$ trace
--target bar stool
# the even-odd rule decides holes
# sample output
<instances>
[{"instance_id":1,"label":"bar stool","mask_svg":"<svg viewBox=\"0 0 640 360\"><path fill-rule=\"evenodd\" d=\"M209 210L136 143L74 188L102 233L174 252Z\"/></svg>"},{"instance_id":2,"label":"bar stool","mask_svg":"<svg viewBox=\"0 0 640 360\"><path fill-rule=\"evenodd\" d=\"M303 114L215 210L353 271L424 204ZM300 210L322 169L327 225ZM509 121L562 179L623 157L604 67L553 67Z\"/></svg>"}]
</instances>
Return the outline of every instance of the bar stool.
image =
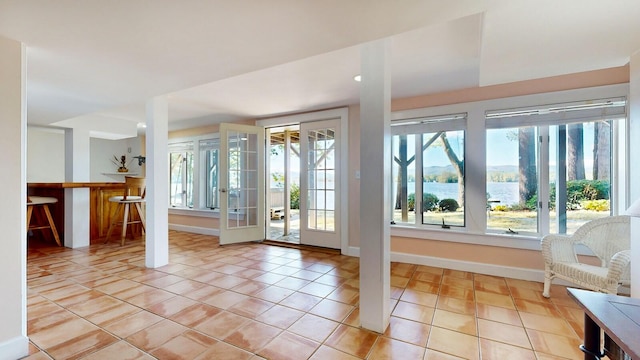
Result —
<instances>
[{"instance_id":1,"label":"bar stool","mask_svg":"<svg viewBox=\"0 0 640 360\"><path fill-rule=\"evenodd\" d=\"M54 197L30 196L27 199L27 231L32 230L39 229L43 229L50 228L53 234L55 240L58 246L61 246L61 242L54 222L48 205L56 203L59 201ZM31 219L33 212L34 207L38 207L43 209L49 225L35 226L30 226Z\"/></svg>"},{"instance_id":2,"label":"bar stool","mask_svg":"<svg viewBox=\"0 0 640 360\"><path fill-rule=\"evenodd\" d=\"M108 230L104 244L108 242L114 227L120 224L122 225L121 238L121 246L123 246L125 241L127 228L128 224L140 223L144 233L146 224L141 205L146 202L145 198L146 192L145 178L125 176L125 186L124 195L120 196L116 196L109 198L109 202L116 203L118 204ZM139 220L130 220L130 205L133 204L137 210L139 216ZM122 217L117 216L122 212Z\"/></svg>"}]
</instances>

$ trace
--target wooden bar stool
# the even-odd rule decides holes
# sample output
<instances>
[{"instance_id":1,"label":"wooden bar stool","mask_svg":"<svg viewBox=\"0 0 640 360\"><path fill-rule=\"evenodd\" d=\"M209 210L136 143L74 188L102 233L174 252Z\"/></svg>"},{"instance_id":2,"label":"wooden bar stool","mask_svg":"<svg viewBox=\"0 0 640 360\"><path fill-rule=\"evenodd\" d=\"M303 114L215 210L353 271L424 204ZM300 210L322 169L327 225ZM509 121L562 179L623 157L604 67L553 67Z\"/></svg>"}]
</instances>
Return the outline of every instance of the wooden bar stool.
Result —
<instances>
[{"instance_id":1,"label":"wooden bar stool","mask_svg":"<svg viewBox=\"0 0 640 360\"><path fill-rule=\"evenodd\" d=\"M127 228L128 224L140 223L144 234L146 223L141 204L146 202L145 198L146 192L145 178L125 176L125 186L124 195L120 196L116 196L109 198L110 202L118 204L111 221L104 243L107 243L110 237L114 227L120 224L122 225L121 238L121 246L123 246L125 241ZM132 220L130 214L130 205L133 204L137 210L139 216L139 220ZM118 217L120 213L122 213L122 217Z\"/></svg>"},{"instance_id":2,"label":"wooden bar stool","mask_svg":"<svg viewBox=\"0 0 640 360\"><path fill-rule=\"evenodd\" d=\"M27 199L27 231L32 230L39 229L43 229L50 228L53 234L55 240L58 246L61 246L61 242L54 222L48 205L53 204L58 202L57 198L52 197L30 196ZM43 209L49 225L35 226L30 226L31 219L33 212L33 207L38 207Z\"/></svg>"}]
</instances>

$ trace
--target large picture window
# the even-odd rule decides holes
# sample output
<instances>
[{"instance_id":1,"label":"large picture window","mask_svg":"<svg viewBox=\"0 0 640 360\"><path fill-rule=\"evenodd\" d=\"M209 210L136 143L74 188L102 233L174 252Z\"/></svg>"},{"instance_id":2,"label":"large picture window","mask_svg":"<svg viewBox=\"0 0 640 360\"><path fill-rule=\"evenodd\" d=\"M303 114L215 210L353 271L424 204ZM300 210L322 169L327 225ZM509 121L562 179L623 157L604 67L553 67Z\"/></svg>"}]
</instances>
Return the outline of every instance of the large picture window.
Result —
<instances>
[{"instance_id":1,"label":"large picture window","mask_svg":"<svg viewBox=\"0 0 640 360\"><path fill-rule=\"evenodd\" d=\"M465 185L464 162L466 114L451 115L396 121L392 123L392 172L393 176L392 203L392 219L394 223L433 225L444 227L456 226L461 227L465 225Z\"/></svg>"},{"instance_id":2,"label":"large picture window","mask_svg":"<svg viewBox=\"0 0 640 360\"><path fill-rule=\"evenodd\" d=\"M612 171L614 139L612 128L624 119L626 101L621 98L616 98L522 109L513 109L487 112L486 118L487 128L487 230L507 233L570 234L587 221L612 215Z\"/></svg>"}]
</instances>

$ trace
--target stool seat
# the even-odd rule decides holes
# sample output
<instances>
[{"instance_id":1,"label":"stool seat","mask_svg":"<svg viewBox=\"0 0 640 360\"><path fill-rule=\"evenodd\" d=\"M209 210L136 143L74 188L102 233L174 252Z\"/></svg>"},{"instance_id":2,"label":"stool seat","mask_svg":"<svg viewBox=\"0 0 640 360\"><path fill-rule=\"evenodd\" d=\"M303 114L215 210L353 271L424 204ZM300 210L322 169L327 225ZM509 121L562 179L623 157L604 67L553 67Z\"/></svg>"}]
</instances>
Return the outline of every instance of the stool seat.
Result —
<instances>
[{"instance_id":1,"label":"stool seat","mask_svg":"<svg viewBox=\"0 0 640 360\"><path fill-rule=\"evenodd\" d=\"M50 204L57 203L58 199L54 197L33 196L29 196L27 199L27 204L30 205L35 205Z\"/></svg>"},{"instance_id":2,"label":"stool seat","mask_svg":"<svg viewBox=\"0 0 640 360\"><path fill-rule=\"evenodd\" d=\"M33 196L29 196L27 199L27 222L26 220L27 231L31 230L42 229L51 229L53 235L56 242L58 246L62 245L54 222L48 205L57 203L58 199L54 197ZM41 207L44 212L48 222L48 225L38 226L31 226L31 219L33 212L34 207Z\"/></svg>"}]
</instances>

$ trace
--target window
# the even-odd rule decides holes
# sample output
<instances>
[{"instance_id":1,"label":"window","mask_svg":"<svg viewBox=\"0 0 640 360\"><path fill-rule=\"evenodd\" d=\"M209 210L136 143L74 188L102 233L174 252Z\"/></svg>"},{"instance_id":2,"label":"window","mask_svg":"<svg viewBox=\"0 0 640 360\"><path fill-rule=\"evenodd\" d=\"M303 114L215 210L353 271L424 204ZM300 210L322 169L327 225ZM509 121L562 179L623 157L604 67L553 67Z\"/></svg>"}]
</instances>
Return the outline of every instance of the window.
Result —
<instances>
[{"instance_id":1,"label":"window","mask_svg":"<svg viewBox=\"0 0 640 360\"><path fill-rule=\"evenodd\" d=\"M207 139L199 141L199 146L202 162L202 167L204 174L204 198L205 196L204 207L210 209L215 209L219 208L218 185L218 167L219 145L219 139Z\"/></svg>"},{"instance_id":2,"label":"window","mask_svg":"<svg viewBox=\"0 0 640 360\"><path fill-rule=\"evenodd\" d=\"M193 207L193 184L194 162L193 142L186 142L182 143L171 144L169 148L170 184L170 205L173 207Z\"/></svg>"},{"instance_id":3,"label":"window","mask_svg":"<svg viewBox=\"0 0 640 360\"><path fill-rule=\"evenodd\" d=\"M435 225L447 228L451 226L465 227L465 183L464 162L466 114L451 115L400 120L392 122L392 186L392 219L394 223Z\"/></svg>"},{"instance_id":4,"label":"window","mask_svg":"<svg viewBox=\"0 0 640 360\"><path fill-rule=\"evenodd\" d=\"M200 136L178 139L169 144L170 188L169 191L171 208L176 209L212 210L219 209L218 182L219 139L214 133Z\"/></svg>"},{"instance_id":5,"label":"window","mask_svg":"<svg viewBox=\"0 0 640 360\"><path fill-rule=\"evenodd\" d=\"M624 98L614 98L528 108L493 111L486 112L487 140L487 188L487 230L508 233L571 234L581 225L592 219L612 215L612 195L614 185L612 181L614 145L613 128L624 123L626 102Z\"/></svg>"}]
</instances>

